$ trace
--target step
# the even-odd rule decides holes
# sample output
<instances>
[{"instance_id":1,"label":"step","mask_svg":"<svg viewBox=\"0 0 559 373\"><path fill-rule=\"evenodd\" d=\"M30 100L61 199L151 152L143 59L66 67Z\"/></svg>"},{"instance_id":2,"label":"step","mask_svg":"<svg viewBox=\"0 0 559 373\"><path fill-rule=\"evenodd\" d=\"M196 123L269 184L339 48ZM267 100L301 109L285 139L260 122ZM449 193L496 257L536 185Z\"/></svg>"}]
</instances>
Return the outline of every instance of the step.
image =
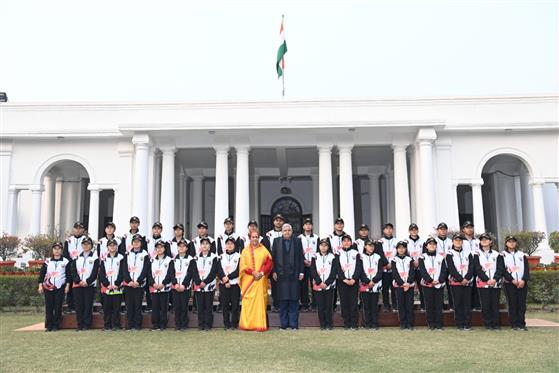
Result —
<instances>
[{"instance_id":1,"label":"step","mask_svg":"<svg viewBox=\"0 0 559 373\"><path fill-rule=\"evenodd\" d=\"M398 312L384 312L380 311L378 315L379 327L394 327L399 326ZM317 312L300 312L299 317L299 327L320 327ZM61 324L61 328L66 329L71 329L76 328L76 321L75 314L64 314ZM446 310L443 313L443 326L448 327L455 326L454 317L454 312ZM92 329L103 329L103 314L96 312L93 315ZM279 319L279 313L268 312L269 328L278 328L280 324ZM415 326L425 326L427 325L424 311L415 310ZM483 321L482 316L480 311L472 311L472 326L483 326ZM213 328L223 328L223 323L222 314L214 312ZM193 312L188 312L189 328L197 328L197 313ZM151 328L151 312L143 312L143 328ZM340 312L334 312L333 319L335 327L343 327L343 320ZM500 310L500 321L502 326L509 325L507 310ZM168 315L168 328L174 328L174 314L171 310ZM121 313L121 325L123 328L126 324L126 317L124 313ZM360 312L360 320L362 318Z\"/></svg>"}]
</instances>

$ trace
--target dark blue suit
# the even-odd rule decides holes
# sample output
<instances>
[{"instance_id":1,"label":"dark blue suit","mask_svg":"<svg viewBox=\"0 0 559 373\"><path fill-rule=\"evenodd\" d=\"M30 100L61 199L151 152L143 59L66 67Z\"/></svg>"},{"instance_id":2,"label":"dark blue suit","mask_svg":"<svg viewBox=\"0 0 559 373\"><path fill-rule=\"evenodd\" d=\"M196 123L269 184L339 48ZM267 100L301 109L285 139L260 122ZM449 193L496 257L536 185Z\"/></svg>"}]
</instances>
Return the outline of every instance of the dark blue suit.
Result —
<instances>
[{"instance_id":1,"label":"dark blue suit","mask_svg":"<svg viewBox=\"0 0 559 373\"><path fill-rule=\"evenodd\" d=\"M302 244L299 238L293 237L289 240L285 240L282 236L274 239L272 246L273 271L277 276L277 283L276 296L280 304L280 326L283 330L288 327L293 328L298 328L298 321L299 307L298 302L300 295L300 283L299 276L304 273L304 260Z\"/></svg>"}]
</instances>

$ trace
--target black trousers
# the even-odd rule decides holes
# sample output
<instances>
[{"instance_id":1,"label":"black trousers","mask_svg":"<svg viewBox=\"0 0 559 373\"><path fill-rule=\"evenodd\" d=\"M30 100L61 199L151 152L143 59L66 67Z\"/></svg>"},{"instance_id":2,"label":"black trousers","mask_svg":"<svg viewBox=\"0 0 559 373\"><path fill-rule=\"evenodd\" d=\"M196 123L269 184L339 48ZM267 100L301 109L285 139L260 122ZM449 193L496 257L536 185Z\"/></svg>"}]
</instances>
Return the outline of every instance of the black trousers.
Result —
<instances>
[{"instance_id":1,"label":"black trousers","mask_svg":"<svg viewBox=\"0 0 559 373\"><path fill-rule=\"evenodd\" d=\"M395 308L397 307L397 303L395 294L393 286L393 278L391 272L383 272L382 279L382 290L383 304L385 308L390 308L391 304ZM390 298L388 297L390 292Z\"/></svg>"},{"instance_id":2,"label":"black trousers","mask_svg":"<svg viewBox=\"0 0 559 373\"><path fill-rule=\"evenodd\" d=\"M310 267L304 267L304 277L302 281L301 280L300 291L301 289L300 296L300 303L303 308L309 308L311 303L311 298L309 294L310 272Z\"/></svg>"},{"instance_id":3,"label":"black trousers","mask_svg":"<svg viewBox=\"0 0 559 373\"><path fill-rule=\"evenodd\" d=\"M190 297L190 290L186 290L182 292L177 292L176 290L172 290L172 298L175 317L175 329L186 329L188 325L189 320L188 315L188 304Z\"/></svg>"},{"instance_id":4,"label":"black trousers","mask_svg":"<svg viewBox=\"0 0 559 373\"><path fill-rule=\"evenodd\" d=\"M197 303L198 315L198 324L199 328L211 329L213 325L213 307L214 291L208 292L204 292L200 291L195 293Z\"/></svg>"},{"instance_id":5,"label":"black trousers","mask_svg":"<svg viewBox=\"0 0 559 373\"><path fill-rule=\"evenodd\" d=\"M316 302L320 326L322 328L326 328L333 327L333 319L332 321L333 308L332 306L336 289L332 289L317 291L313 291Z\"/></svg>"},{"instance_id":6,"label":"black trousers","mask_svg":"<svg viewBox=\"0 0 559 373\"><path fill-rule=\"evenodd\" d=\"M422 278L419 269L416 269L414 273L415 273L414 278L415 276L415 281L417 285L419 294L420 301L420 305L421 309L425 309L425 303L423 294L420 283Z\"/></svg>"},{"instance_id":7,"label":"black trousers","mask_svg":"<svg viewBox=\"0 0 559 373\"><path fill-rule=\"evenodd\" d=\"M442 318L443 302L443 296L444 288L439 288L422 286L422 289L425 301L426 317L429 328L442 328L443 326Z\"/></svg>"},{"instance_id":8,"label":"black trousers","mask_svg":"<svg viewBox=\"0 0 559 373\"><path fill-rule=\"evenodd\" d=\"M127 329L141 329L143 320L142 311L142 300L145 292L144 287L133 288L126 286L124 290L124 294L127 316Z\"/></svg>"},{"instance_id":9,"label":"black trousers","mask_svg":"<svg viewBox=\"0 0 559 373\"><path fill-rule=\"evenodd\" d=\"M505 292L507 299L508 306L509 320L511 327L516 328L523 328L526 326L525 317L526 309L527 287L527 283L523 288L519 289L511 283L505 283Z\"/></svg>"},{"instance_id":10,"label":"black trousers","mask_svg":"<svg viewBox=\"0 0 559 373\"><path fill-rule=\"evenodd\" d=\"M78 287L74 288L74 297L76 309L77 329L90 329L92 321L92 311L95 292L96 288L93 286L88 286L86 287Z\"/></svg>"},{"instance_id":11,"label":"black trousers","mask_svg":"<svg viewBox=\"0 0 559 373\"><path fill-rule=\"evenodd\" d=\"M146 286L145 288L145 292L146 306L147 310L151 310L153 306L152 301L151 294L149 290L149 286Z\"/></svg>"},{"instance_id":12,"label":"black trousers","mask_svg":"<svg viewBox=\"0 0 559 373\"><path fill-rule=\"evenodd\" d=\"M357 328L358 318L358 294L359 286L357 282L352 286L347 285L342 281L340 281L339 291L342 317L344 321L344 327L349 328Z\"/></svg>"},{"instance_id":13,"label":"black trousers","mask_svg":"<svg viewBox=\"0 0 559 373\"><path fill-rule=\"evenodd\" d=\"M398 287L393 289L395 294L398 306L398 314L400 323L400 327L406 328L410 328L414 326L414 314L413 310L414 302L414 292L412 287L406 293L402 287Z\"/></svg>"},{"instance_id":14,"label":"black trousers","mask_svg":"<svg viewBox=\"0 0 559 373\"><path fill-rule=\"evenodd\" d=\"M472 291L472 297L471 304L472 308L477 308L477 309L481 308L481 302L480 300L479 293L475 287L476 281L476 277L475 275L472 277L472 281L474 285L474 287Z\"/></svg>"},{"instance_id":15,"label":"black trousers","mask_svg":"<svg viewBox=\"0 0 559 373\"><path fill-rule=\"evenodd\" d=\"M274 279L270 276L271 289L272 303L274 308L279 309L279 300L277 300L277 282L273 280Z\"/></svg>"},{"instance_id":16,"label":"black trousers","mask_svg":"<svg viewBox=\"0 0 559 373\"><path fill-rule=\"evenodd\" d=\"M59 326L62 316L62 308L65 294L64 291L64 285L61 288L50 291L44 291L45 305L45 328L49 330L57 330Z\"/></svg>"},{"instance_id":17,"label":"black trousers","mask_svg":"<svg viewBox=\"0 0 559 373\"><path fill-rule=\"evenodd\" d=\"M447 293L449 309L454 309L454 301L452 292L450 288L450 286L448 286L448 277L446 283L447 286L445 286L447 290L446 289Z\"/></svg>"},{"instance_id":18,"label":"black trousers","mask_svg":"<svg viewBox=\"0 0 559 373\"><path fill-rule=\"evenodd\" d=\"M225 285L221 284L220 289L220 299L222 306L222 310L224 327L229 328L237 328L239 323L240 303L239 304L240 296L240 289L239 285L232 285L228 289Z\"/></svg>"},{"instance_id":19,"label":"black trousers","mask_svg":"<svg viewBox=\"0 0 559 373\"><path fill-rule=\"evenodd\" d=\"M102 294L102 299L104 326L105 329L111 329L116 328L120 329L120 310L122 299L122 295L120 294L106 295L108 294Z\"/></svg>"},{"instance_id":20,"label":"black trousers","mask_svg":"<svg viewBox=\"0 0 559 373\"><path fill-rule=\"evenodd\" d=\"M472 286L462 286L458 285L456 286L450 285L449 287L453 295L454 303L454 313L456 325L459 328L469 328L471 325L471 310L472 290Z\"/></svg>"},{"instance_id":21,"label":"black trousers","mask_svg":"<svg viewBox=\"0 0 559 373\"><path fill-rule=\"evenodd\" d=\"M155 292L151 293L152 303L152 328L164 329L167 327L168 317L169 292Z\"/></svg>"},{"instance_id":22,"label":"black trousers","mask_svg":"<svg viewBox=\"0 0 559 373\"><path fill-rule=\"evenodd\" d=\"M379 292L361 292L361 299L363 306L364 323L365 327L370 328L374 328L378 327L378 308Z\"/></svg>"},{"instance_id":23,"label":"black trousers","mask_svg":"<svg viewBox=\"0 0 559 373\"><path fill-rule=\"evenodd\" d=\"M73 311L75 310L75 306L74 295L72 286L71 285L69 291L66 295L66 300L67 306L69 310Z\"/></svg>"},{"instance_id":24,"label":"black trousers","mask_svg":"<svg viewBox=\"0 0 559 373\"><path fill-rule=\"evenodd\" d=\"M482 310L482 314L484 321L485 327L490 328L497 328L500 326L499 313L499 306L500 288L478 288L479 294L481 300Z\"/></svg>"}]
</instances>

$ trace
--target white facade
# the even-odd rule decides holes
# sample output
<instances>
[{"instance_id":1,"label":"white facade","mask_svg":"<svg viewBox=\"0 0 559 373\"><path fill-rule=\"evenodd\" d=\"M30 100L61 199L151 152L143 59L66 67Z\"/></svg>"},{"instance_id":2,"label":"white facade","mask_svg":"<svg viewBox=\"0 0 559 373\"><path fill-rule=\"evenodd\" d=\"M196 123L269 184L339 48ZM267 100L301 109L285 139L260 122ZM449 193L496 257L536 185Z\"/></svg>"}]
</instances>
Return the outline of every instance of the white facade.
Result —
<instances>
[{"instance_id":1,"label":"white facade","mask_svg":"<svg viewBox=\"0 0 559 373\"><path fill-rule=\"evenodd\" d=\"M284 202L299 206L301 216L313 216L316 231L322 236L330 233L335 216L345 218L346 230L353 235L362 222L370 226L374 237L379 235L382 223L393 222L398 236L403 237L410 222L417 222L423 235L430 234L438 222L444 221L454 230L466 219L473 220L478 232L488 229L499 236L506 231L525 229L549 232L559 229L559 150L558 97L492 97L372 100L349 100L159 103L0 103L1 139L0 157L1 175L1 230L22 236L34 233L68 232L75 220L87 220L91 236L97 236L107 218L115 221L118 233L126 232L130 215L141 217L141 231L146 234L154 221L161 221L168 237L175 222L184 222L192 234L199 219L207 220L212 232L221 232L223 219L231 214L242 234L249 219L270 216L275 202L288 195ZM551 259L543 244L541 254Z\"/></svg>"}]
</instances>

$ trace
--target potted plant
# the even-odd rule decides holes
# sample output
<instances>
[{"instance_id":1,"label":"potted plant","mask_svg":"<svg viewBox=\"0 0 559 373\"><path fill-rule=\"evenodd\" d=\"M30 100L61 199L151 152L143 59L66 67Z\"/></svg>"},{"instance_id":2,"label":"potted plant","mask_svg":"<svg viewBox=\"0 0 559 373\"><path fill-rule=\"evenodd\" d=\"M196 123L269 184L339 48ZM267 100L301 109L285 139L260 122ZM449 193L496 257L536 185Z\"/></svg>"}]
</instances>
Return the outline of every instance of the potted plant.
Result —
<instances>
[{"instance_id":1,"label":"potted plant","mask_svg":"<svg viewBox=\"0 0 559 373\"><path fill-rule=\"evenodd\" d=\"M4 260L0 262L0 266L5 267L13 267L16 262L12 260L8 260L8 258L12 257L17 253L17 248L21 243L20 239L16 236L12 236L7 234L3 234L0 238L0 257Z\"/></svg>"},{"instance_id":2,"label":"potted plant","mask_svg":"<svg viewBox=\"0 0 559 373\"><path fill-rule=\"evenodd\" d=\"M511 235L515 236L517 239L517 248L525 253L528 257L528 262L531 269L536 269L540 262L541 256L533 255L536 251L538 247L541 242L545 237L545 233L541 232L523 231L519 231L515 232L506 232L503 237L503 243L506 236Z\"/></svg>"},{"instance_id":3,"label":"potted plant","mask_svg":"<svg viewBox=\"0 0 559 373\"><path fill-rule=\"evenodd\" d=\"M57 235L45 234L39 234L37 235L31 235L25 238L24 244L27 248L31 249L34 260L28 260L28 267L39 267L43 264L45 259L50 251L53 243L59 241L59 237Z\"/></svg>"},{"instance_id":4,"label":"potted plant","mask_svg":"<svg viewBox=\"0 0 559 373\"><path fill-rule=\"evenodd\" d=\"M554 252L555 253L554 258L554 263L559 264L559 231L555 231L550 233L548 239L548 243L550 247Z\"/></svg>"}]
</instances>

